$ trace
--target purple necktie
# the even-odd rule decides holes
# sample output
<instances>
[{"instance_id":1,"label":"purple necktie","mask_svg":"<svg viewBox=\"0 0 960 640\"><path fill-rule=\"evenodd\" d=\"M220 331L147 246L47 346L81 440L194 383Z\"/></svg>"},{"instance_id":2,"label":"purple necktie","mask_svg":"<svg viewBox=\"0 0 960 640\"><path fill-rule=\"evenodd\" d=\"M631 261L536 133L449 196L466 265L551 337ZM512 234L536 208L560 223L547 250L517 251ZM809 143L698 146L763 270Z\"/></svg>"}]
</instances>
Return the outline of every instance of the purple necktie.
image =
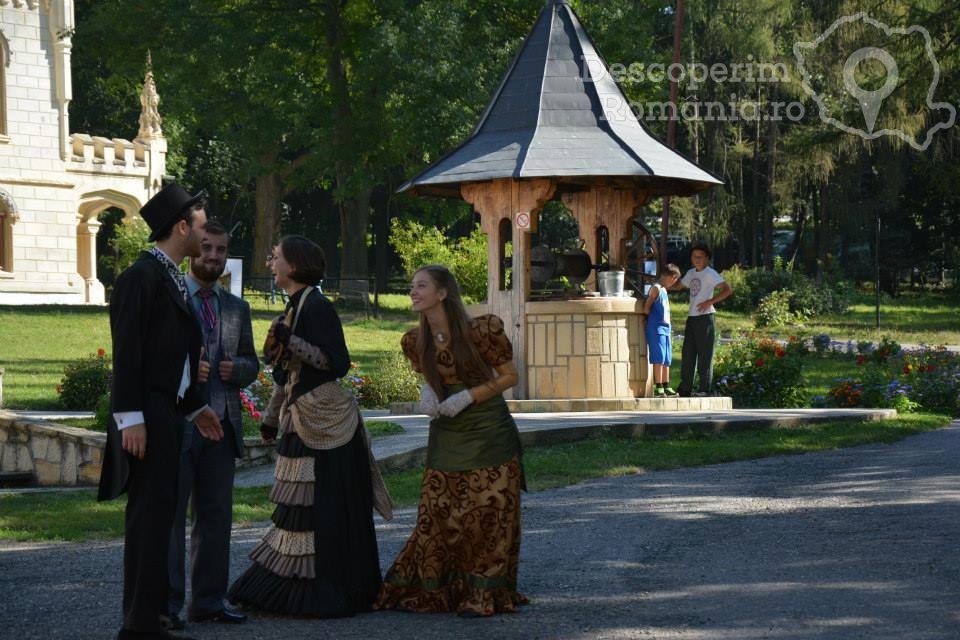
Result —
<instances>
[{"instance_id":1,"label":"purple necktie","mask_svg":"<svg viewBox=\"0 0 960 640\"><path fill-rule=\"evenodd\" d=\"M217 321L216 313L211 300L213 293L211 289L200 288L197 293L200 298L200 311L201 317L209 333L215 328Z\"/></svg>"}]
</instances>

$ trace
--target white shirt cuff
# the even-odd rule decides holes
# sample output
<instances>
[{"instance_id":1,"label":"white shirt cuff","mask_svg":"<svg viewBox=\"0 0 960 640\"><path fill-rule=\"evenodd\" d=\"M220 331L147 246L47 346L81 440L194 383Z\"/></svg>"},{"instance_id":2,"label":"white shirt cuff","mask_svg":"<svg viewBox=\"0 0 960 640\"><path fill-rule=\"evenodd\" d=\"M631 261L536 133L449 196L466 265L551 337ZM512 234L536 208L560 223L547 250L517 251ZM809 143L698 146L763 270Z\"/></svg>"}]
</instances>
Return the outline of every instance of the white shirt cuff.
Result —
<instances>
[{"instance_id":1,"label":"white shirt cuff","mask_svg":"<svg viewBox=\"0 0 960 640\"><path fill-rule=\"evenodd\" d=\"M180 386L178 390L178 399L182 399L189 388L191 383L191 374L189 355L185 360Z\"/></svg>"},{"instance_id":2,"label":"white shirt cuff","mask_svg":"<svg viewBox=\"0 0 960 640\"><path fill-rule=\"evenodd\" d=\"M123 430L123 429L145 423L144 416L142 411L132 411L130 412L119 412L113 414L118 430Z\"/></svg>"},{"instance_id":3,"label":"white shirt cuff","mask_svg":"<svg viewBox=\"0 0 960 640\"><path fill-rule=\"evenodd\" d=\"M206 404L204 406L195 411L191 413L186 415L185 417L188 422L193 422L199 414L203 412L203 411L210 406Z\"/></svg>"}]
</instances>

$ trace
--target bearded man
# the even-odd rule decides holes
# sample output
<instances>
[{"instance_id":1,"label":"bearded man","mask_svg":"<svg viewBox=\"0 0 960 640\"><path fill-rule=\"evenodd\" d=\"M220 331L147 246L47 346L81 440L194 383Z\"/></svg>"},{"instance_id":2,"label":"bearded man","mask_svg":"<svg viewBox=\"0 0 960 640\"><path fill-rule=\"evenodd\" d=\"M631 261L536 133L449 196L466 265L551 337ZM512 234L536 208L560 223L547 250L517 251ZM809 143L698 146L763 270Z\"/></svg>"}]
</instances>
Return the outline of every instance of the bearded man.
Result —
<instances>
[{"instance_id":1,"label":"bearded man","mask_svg":"<svg viewBox=\"0 0 960 640\"><path fill-rule=\"evenodd\" d=\"M224 601L229 579L229 558L232 516L232 496L235 462L244 452L240 390L256 379L259 363L253 341L249 304L220 287L218 281L225 269L230 239L226 229L217 221L208 221L203 228L200 256L191 258L186 283L191 302L203 334L203 356L199 364L198 377L203 397L217 414L224 427L225 437L218 442L204 438L196 428L186 428L181 449L178 508L170 542L169 566L170 586L167 615L162 619L168 631L182 629L185 625L179 614L185 602L185 523L188 501L191 506L190 575L191 597L186 616L191 622L242 623L248 618L226 606Z\"/></svg>"}]
</instances>

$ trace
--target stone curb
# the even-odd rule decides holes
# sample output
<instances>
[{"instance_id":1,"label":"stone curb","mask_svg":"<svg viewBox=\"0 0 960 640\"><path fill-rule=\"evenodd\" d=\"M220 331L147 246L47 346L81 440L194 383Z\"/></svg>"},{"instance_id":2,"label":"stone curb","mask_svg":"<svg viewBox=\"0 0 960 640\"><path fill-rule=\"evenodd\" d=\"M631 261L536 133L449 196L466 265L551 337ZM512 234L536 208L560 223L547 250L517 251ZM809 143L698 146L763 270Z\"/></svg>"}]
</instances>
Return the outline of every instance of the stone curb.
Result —
<instances>
[{"instance_id":1,"label":"stone curb","mask_svg":"<svg viewBox=\"0 0 960 640\"><path fill-rule=\"evenodd\" d=\"M628 438L650 437L665 438L690 434L711 434L790 427L800 427L812 423L877 421L896 418L897 412L892 409L872 409L855 414L784 416L772 416L768 418L746 416L742 419L708 418L681 423L653 423L644 421L600 423L583 425L551 427L520 432L520 442L525 447L543 446L575 442L607 435ZM426 445L402 452L385 456L378 460L382 471L401 471L423 465L426 459Z\"/></svg>"}]
</instances>

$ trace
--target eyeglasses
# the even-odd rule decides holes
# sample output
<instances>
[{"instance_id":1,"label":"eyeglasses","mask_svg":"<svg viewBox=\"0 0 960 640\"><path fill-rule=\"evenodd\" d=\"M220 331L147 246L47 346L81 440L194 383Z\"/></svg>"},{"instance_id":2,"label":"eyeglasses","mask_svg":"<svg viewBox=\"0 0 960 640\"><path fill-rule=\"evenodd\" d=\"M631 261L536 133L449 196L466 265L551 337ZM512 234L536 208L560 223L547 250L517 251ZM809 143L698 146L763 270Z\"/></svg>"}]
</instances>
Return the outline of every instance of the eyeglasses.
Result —
<instances>
[{"instance_id":1,"label":"eyeglasses","mask_svg":"<svg viewBox=\"0 0 960 640\"><path fill-rule=\"evenodd\" d=\"M265 259L265 263L269 264L277 259L277 256L270 254L272 255L268 255Z\"/></svg>"}]
</instances>

